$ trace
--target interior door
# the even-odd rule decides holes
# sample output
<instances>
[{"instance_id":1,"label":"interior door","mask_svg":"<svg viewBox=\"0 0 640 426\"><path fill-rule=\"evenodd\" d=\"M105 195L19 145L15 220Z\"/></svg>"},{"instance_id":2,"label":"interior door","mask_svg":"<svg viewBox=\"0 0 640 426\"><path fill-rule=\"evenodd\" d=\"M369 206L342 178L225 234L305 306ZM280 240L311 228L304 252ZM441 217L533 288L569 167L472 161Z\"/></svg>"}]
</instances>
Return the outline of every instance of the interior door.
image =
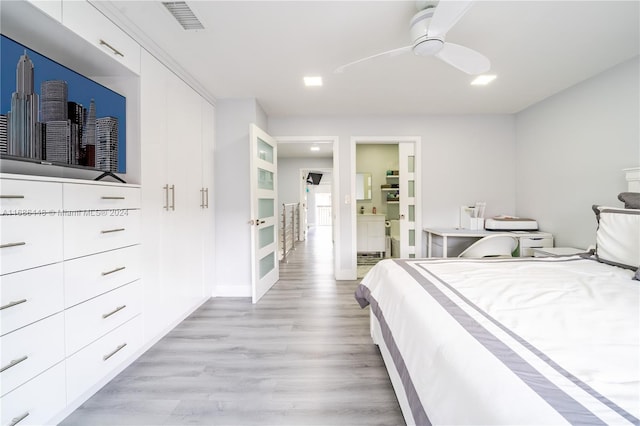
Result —
<instances>
[{"instance_id":1,"label":"interior door","mask_svg":"<svg viewBox=\"0 0 640 426\"><path fill-rule=\"evenodd\" d=\"M400 228L400 258L416 258L416 194L415 145L413 142L399 142L399 198Z\"/></svg>"},{"instance_id":2,"label":"interior door","mask_svg":"<svg viewBox=\"0 0 640 426\"><path fill-rule=\"evenodd\" d=\"M278 231L277 210L277 141L255 125L250 124L250 176L251 218L249 222L251 226L251 238L252 286L252 303L257 303L260 299L279 279L279 268L277 252L278 248L277 239Z\"/></svg>"}]
</instances>

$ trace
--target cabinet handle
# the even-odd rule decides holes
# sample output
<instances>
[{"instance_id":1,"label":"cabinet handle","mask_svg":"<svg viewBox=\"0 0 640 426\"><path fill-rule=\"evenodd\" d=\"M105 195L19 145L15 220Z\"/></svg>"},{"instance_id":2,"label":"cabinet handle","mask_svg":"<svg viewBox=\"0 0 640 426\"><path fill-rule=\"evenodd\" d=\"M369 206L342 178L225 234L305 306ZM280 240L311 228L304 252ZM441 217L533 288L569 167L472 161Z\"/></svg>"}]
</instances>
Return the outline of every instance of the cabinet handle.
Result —
<instances>
[{"instance_id":1,"label":"cabinet handle","mask_svg":"<svg viewBox=\"0 0 640 426\"><path fill-rule=\"evenodd\" d=\"M205 204L206 208L209 208L209 189L207 188L205 188L206 200Z\"/></svg>"},{"instance_id":2,"label":"cabinet handle","mask_svg":"<svg viewBox=\"0 0 640 426\"><path fill-rule=\"evenodd\" d=\"M205 208L205 194L204 196L205 189L203 188L202 187L200 191L201 193L201 202L200 206L201 208Z\"/></svg>"},{"instance_id":3,"label":"cabinet handle","mask_svg":"<svg viewBox=\"0 0 640 426\"><path fill-rule=\"evenodd\" d=\"M165 205L162 207L166 210L170 209L169 208L169 195L168 188L169 190L168 184L162 187L165 192Z\"/></svg>"},{"instance_id":4,"label":"cabinet handle","mask_svg":"<svg viewBox=\"0 0 640 426\"><path fill-rule=\"evenodd\" d=\"M25 198L24 195L0 195L0 199L23 199Z\"/></svg>"},{"instance_id":5,"label":"cabinet handle","mask_svg":"<svg viewBox=\"0 0 640 426\"><path fill-rule=\"evenodd\" d=\"M115 54L113 55L118 55L122 57L124 57L124 54L123 54L112 46L103 40L101 38L99 41L99 44L105 46L111 50Z\"/></svg>"},{"instance_id":6,"label":"cabinet handle","mask_svg":"<svg viewBox=\"0 0 640 426\"><path fill-rule=\"evenodd\" d=\"M11 361L6 365L0 368L0 373L4 372L6 370L28 359L28 356L24 355L26 356L20 357L22 358L15 359Z\"/></svg>"},{"instance_id":7,"label":"cabinet handle","mask_svg":"<svg viewBox=\"0 0 640 426\"><path fill-rule=\"evenodd\" d=\"M13 418L9 424L8 426L14 426L16 425L23 420L31 413L28 412L26 412L23 414Z\"/></svg>"},{"instance_id":8,"label":"cabinet handle","mask_svg":"<svg viewBox=\"0 0 640 426\"><path fill-rule=\"evenodd\" d=\"M105 234L117 232L125 231L125 228L116 228L114 229L107 230L103 230L102 229L101 234Z\"/></svg>"},{"instance_id":9,"label":"cabinet handle","mask_svg":"<svg viewBox=\"0 0 640 426\"><path fill-rule=\"evenodd\" d=\"M171 185L170 189L172 194L172 203L170 207L171 209L175 211L175 185Z\"/></svg>"},{"instance_id":10,"label":"cabinet handle","mask_svg":"<svg viewBox=\"0 0 640 426\"><path fill-rule=\"evenodd\" d=\"M125 342L117 347L117 348L108 354L104 355L103 357L103 361L105 361L112 357L113 356L122 349L127 346L127 343Z\"/></svg>"},{"instance_id":11,"label":"cabinet handle","mask_svg":"<svg viewBox=\"0 0 640 426\"><path fill-rule=\"evenodd\" d=\"M1 245L0 244L0 248L7 248L12 247L21 246L26 244L26 242L17 242L13 243L9 243Z\"/></svg>"},{"instance_id":12,"label":"cabinet handle","mask_svg":"<svg viewBox=\"0 0 640 426\"><path fill-rule=\"evenodd\" d=\"M116 272L124 270L126 268L124 265L123 267L119 267L109 271L103 272L100 274L103 276L109 275Z\"/></svg>"},{"instance_id":13,"label":"cabinet handle","mask_svg":"<svg viewBox=\"0 0 640 426\"><path fill-rule=\"evenodd\" d=\"M101 199L106 200L123 200L126 198L123 196L102 196Z\"/></svg>"},{"instance_id":14,"label":"cabinet handle","mask_svg":"<svg viewBox=\"0 0 640 426\"><path fill-rule=\"evenodd\" d=\"M0 306L0 310L2 310L13 307L14 306L19 305L23 303L27 302L27 299L20 299L22 300L14 301L2 306Z\"/></svg>"},{"instance_id":15,"label":"cabinet handle","mask_svg":"<svg viewBox=\"0 0 640 426\"><path fill-rule=\"evenodd\" d=\"M115 314L125 308L126 308L126 305L124 305L117 307L117 308L110 312L102 315L102 318L105 319Z\"/></svg>"}]
</instances>

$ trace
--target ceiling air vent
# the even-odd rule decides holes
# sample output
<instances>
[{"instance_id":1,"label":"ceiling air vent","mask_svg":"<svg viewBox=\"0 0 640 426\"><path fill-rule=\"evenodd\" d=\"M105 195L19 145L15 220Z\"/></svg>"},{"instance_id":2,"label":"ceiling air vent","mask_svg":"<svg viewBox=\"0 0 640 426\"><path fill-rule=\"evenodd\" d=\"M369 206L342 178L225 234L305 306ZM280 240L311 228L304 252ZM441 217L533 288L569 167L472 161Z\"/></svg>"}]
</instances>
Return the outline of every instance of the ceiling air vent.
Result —
<instances>
[{"instance_id":1,"label":"ceiling air vent","mask_svg":"<svg viewBox=\"0 0 640 426\"><path fill-rule=\"evenodd\" d=\"M184 2L178 1L180 2L161 2L180 24L185 30L193 30L204 29L204 27L197 17L194 14L187 4Z\"/></svg>"}]
</instances>

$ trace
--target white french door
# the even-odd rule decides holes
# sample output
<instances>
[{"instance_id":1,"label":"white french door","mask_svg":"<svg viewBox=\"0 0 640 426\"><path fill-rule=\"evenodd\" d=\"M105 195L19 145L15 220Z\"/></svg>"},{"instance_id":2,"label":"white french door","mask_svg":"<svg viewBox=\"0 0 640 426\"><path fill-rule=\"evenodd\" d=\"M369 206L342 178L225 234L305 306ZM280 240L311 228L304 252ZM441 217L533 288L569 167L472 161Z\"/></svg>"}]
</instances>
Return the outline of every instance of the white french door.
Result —
<instances>
[{"instance_id":1,"label":"white french door","mask_svg":"<svg viewBox=\"0 0 640 426\"><path fill-rule=\"evenodd\" d=\"M277 239L278 235L277 180L277 141L255 125L250 124L250 176L251 218L249 222L251 227L251 242L252 288L252 302L257 303L260 299L279 279L279 266L277 253L278 247Z\"/></svg>"},{"instance_id":2,"label":"white french door","mask_svg":"<svg viewBox=\"0 0 640 426\"><path fill-rule=\"evenodd\" d=\"M400 246L400 258L415 258L417 253L416 248L417 233L416 220L417 215L416 194L416 180L415 157L416 144L412 142L399 142L399 180Z\"/></svg>"}]
</instances>

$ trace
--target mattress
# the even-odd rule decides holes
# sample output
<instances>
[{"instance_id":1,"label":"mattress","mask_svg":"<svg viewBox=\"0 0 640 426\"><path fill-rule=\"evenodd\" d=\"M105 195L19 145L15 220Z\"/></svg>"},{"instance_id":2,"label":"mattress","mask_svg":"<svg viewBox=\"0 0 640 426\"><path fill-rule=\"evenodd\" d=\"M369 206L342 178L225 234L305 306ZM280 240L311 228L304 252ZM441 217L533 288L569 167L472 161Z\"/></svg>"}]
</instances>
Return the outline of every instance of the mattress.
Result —
<instances>
[{"instance_id":1,"label":"mattress","mask_svg":"<svg viewBox=\"0 0 640 426\"><path fill-rule=\"evenodd\" d=\"M505 231L512 230L538 230L538 225L536 220L532 219L509 217L493 217L485 220L485 229L490 230L501 230Z\"/></svg>"},{"instance_id":2,"label":"mattress","mask_svg":"<svg viewBox=\"0 0 640 426\"><path fill-rule=\"evenodd\" d=\"M365 277L355 293L361 307L369 304L376 324L371 327L374 341L379 344L408 424L640 424L640 282L631 279L634 272L576 256L553 258L387 260L378 263Z\"/></svg>"}]
</instances>

